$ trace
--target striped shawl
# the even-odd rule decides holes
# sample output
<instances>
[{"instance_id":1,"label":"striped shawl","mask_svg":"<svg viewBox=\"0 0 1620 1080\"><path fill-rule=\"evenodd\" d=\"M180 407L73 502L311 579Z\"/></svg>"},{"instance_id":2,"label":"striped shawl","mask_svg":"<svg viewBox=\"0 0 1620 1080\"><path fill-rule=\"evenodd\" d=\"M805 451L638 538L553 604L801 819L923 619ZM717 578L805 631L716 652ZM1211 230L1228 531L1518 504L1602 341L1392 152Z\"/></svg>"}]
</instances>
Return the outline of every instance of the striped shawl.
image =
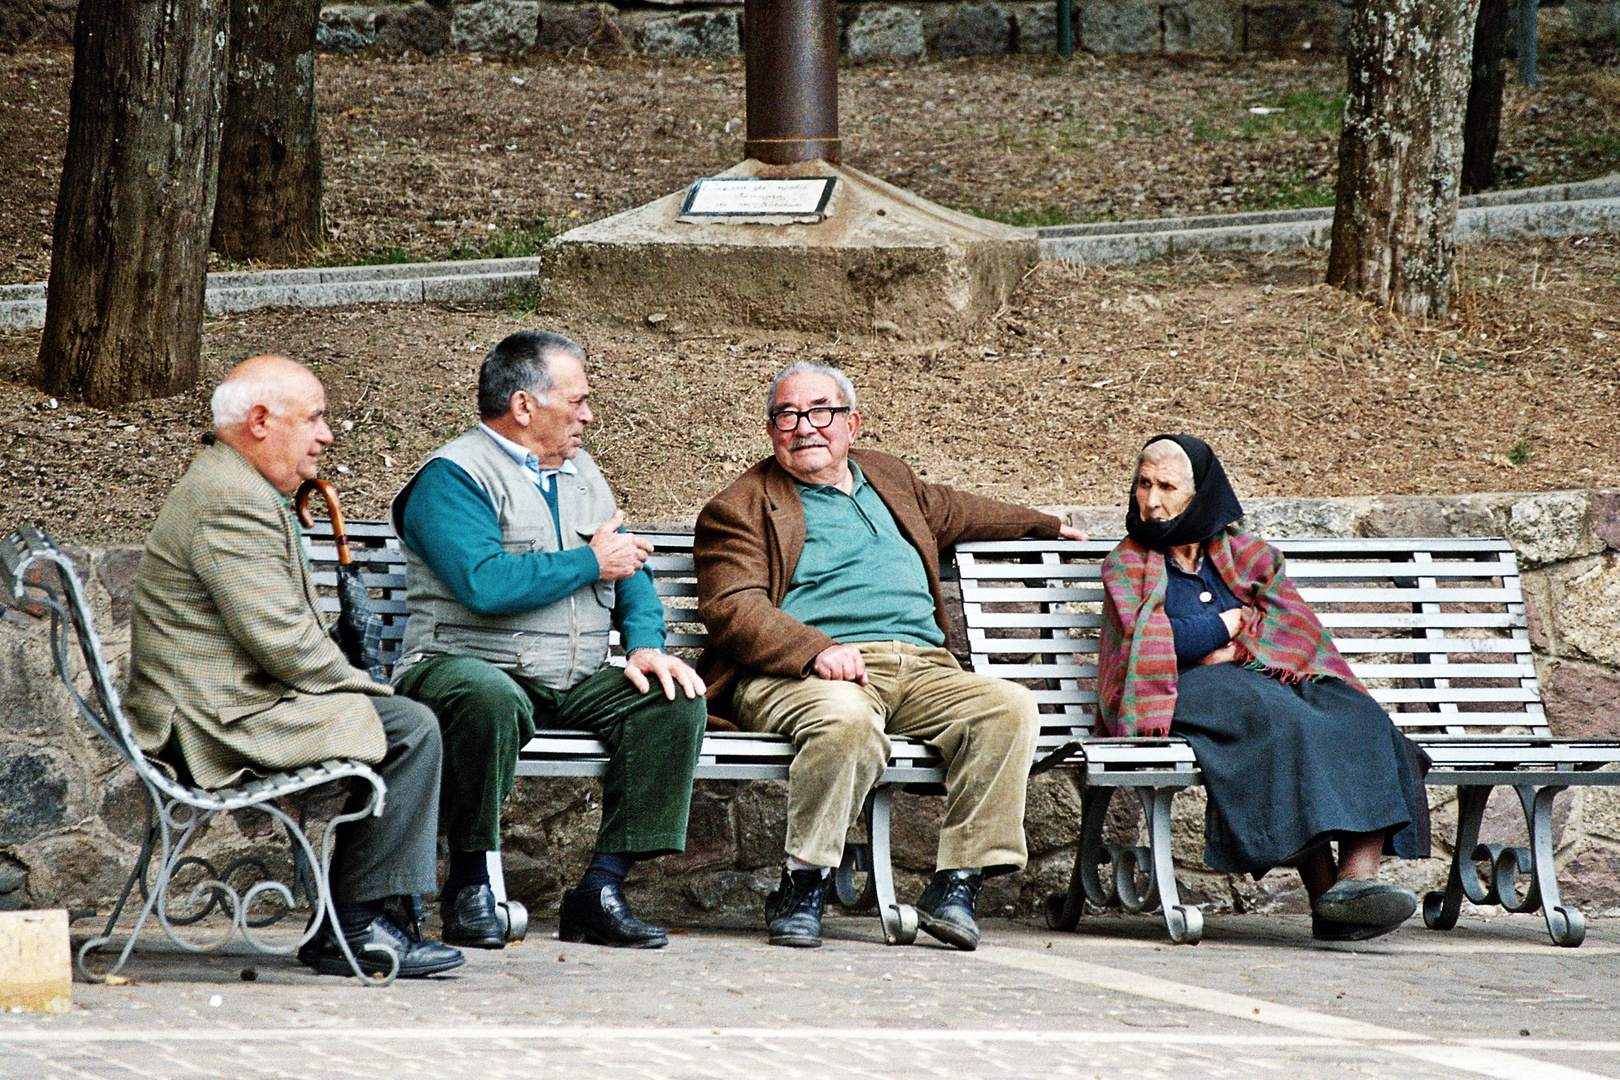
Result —
<instances>
[{"instance_id":1,"label":"striped shawl","mask_svg":"<svg viewBox=\"0 0 1620 1080\"><path fill-rule=\"evenodd\" d=\"M1111 736L1167 736L1175 710L1178 668L1172 629L1163 605L1168 581L1164 554L1127 538L1103 561L1102 576L1105 596L1099 655L1099 729ZM1230 526L1206 542L1206 553L1236 598L1254 610L1234 636L1240 663L1288 683L1333 676L1365 691L1338 652L1326 631L1284 572L1284 558L1278 550L1257 537Z\"/></svg>"}]
</instances>

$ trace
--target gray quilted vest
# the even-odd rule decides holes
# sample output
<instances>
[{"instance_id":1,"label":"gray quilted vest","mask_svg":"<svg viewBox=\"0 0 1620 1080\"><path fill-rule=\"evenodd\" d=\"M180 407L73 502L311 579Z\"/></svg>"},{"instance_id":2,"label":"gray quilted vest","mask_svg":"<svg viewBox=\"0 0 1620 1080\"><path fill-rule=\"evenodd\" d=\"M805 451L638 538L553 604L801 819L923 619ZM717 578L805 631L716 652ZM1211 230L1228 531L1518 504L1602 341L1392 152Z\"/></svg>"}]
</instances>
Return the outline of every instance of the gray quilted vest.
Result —
<instances>
[{"instance_id":1,"label":"gray quilted vest","mask_svg":"<svg viewBox=\"0 0 1620 1080\"><path fill-rule=\"evenodd\" d=\"M608 656L615 585L600 581L551 604L517 615L480 615L465 608L419 556L407 547L408 618L394 679L429 653L476 657L557 690L567 690L602 668ZM475 428L436 451L427 461L445 458L463 469L492 500L499 518L503 546L509 552L553 552L587 546L595 530L611 518L617 508L611 490L590 456L581 450L573 460L579 475L556 474L551 478L557 489L562 536L558 538L547 501L526 470L480 429ZM395 531L400 533L404 504L416 481L414 475L390 508Z\"/></svg>"}]
</instances>

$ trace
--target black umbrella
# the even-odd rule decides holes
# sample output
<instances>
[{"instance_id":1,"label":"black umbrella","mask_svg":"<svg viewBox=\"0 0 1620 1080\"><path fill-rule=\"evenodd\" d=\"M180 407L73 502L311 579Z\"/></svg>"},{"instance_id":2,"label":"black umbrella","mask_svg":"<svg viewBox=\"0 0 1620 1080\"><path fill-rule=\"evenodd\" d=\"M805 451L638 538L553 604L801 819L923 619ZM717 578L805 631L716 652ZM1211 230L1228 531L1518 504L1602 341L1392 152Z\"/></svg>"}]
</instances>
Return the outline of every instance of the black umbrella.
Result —
<instances>
[{"instance_id":1,"label":"black umbrella","mask_svg":"<svg viewBox=\"0 0 1620 1080\"><path fill-rule=\"evenodd\" d=\"M340 609L338 620L330 632L350 664L367 672L378 682L388 682L382 658L382 620L371 606L369 594L351 554L341 503L334 487L322 479L310 479L302 484L295 497L295 507L299 519L306 528L313 527L314 517L308 505L311 495L318 492L326 501L337 555L337 591Z\"/></svg>"}]
</instances>

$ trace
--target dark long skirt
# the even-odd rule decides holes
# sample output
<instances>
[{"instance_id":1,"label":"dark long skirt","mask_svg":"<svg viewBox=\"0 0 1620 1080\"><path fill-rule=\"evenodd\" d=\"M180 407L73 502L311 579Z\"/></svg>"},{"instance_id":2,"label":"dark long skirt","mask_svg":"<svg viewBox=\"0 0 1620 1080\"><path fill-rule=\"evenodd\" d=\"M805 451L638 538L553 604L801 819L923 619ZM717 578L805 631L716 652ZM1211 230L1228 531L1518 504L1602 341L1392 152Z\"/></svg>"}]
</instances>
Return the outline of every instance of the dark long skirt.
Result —
<instances>
[{"instance_id":1,"label":"dark long skirt","mask_svg":"<svg viewBox=\"0 0 1620 1080\"><path fill-rule=\"evenodd\" d=\"M1304 852L1336 834L1393 830L1384 851L1405 858L1421 858L1429 846L1414 824L1427 831L1427 809L1405 741L1382 708L1363 692L1335 678L1292 685L1228 662L1181 671L1172 732L1186 738L1195 750L1207 793L1205 861L1212 869L1261 875L1274 866L1290 865Z\"/></svg>"}]
</instances>

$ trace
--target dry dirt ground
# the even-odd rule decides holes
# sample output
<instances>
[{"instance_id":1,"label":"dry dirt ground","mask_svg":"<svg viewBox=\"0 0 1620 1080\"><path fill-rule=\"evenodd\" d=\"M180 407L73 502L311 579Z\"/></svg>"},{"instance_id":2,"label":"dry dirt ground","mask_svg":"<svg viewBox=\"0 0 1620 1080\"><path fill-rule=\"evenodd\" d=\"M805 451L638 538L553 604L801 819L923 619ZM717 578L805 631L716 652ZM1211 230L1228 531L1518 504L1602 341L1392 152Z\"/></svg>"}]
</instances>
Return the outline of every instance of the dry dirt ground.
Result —
<instances>
[{"instance_id":1,"label":"dry dirt ground","mask_svg":"<svg viewBox=\"0 0 1620 1080\"><path fill-rule=\"evenodd\" d=\"M1213 441L1242 494L1325 495L1620 487L1615 415L1620 403L1620 236L1546 243L1464 247L1453 320L1430 326L1400 323L1322 285L1322 254L1194 259L1130 269L1041 266L996 319L962 339L934 341L721 331L677 322L630 331L565 317L556 325L590 347L598 418L590 442L635 521L680 521L767 449L758 398L782 364L806 355L844 365L862 391L866 440L916 463L927 478L1038 505L1119 503L1135 449L1154 431L1189 430ZM1343 82L1339 59L1016 59L845 69L843 132L850 163L943 202L1021 220L1152 216L1214 208L1310 204L1331 192L1333 102ZM517 253L556 229L638 204L734 162L740 149L740 66L575 57L506 65L459 57L416 63L322 58L321 87L332 243L323 261ZM310 363L328 384L338 437L327 466L353 517L376 517L428 450L469 425L476 364L494 340L537 321L531 306L468 310L414 307L262 312L208 323L204 383L255 351L281 351ZM208 425L204 390L106 413L45 398L25 385L39 334L0 334L0 531L32 521L79 542L132 541L143 533ZM42 278L66 109L69 54L26 51L0 59L0 156L0 267L7 282ZM1614 57L1551 53L1542 90L1511 89L1501 157L1521 182L1579 179L1615 170L1620 160L1620 75ZM1288 110L1257 118L1251 104Z\"/></svg>"},{"instance_id":2,"label":"dry dirt ground","mask_svg":"<svg viewBox=\"0 0 1620 1080\"><path fill-rule=\"evenodd\" d=\"M1241 494L1326 495L1620 487L1620 237L1467 248L1456 321L1430 327L1400 323L1323 285L1320 254L1179 263L1131 269L1040 267L1002 315L967 339L929 342L787 334L634 331L563 321L590 348L597 417L588 442L634 521L689 520L706 499L769 448L760 413L765 382L786 362L806 356L843 365L863 394L864 440L915 463L924 477L1004 498L1042 505L1121 503L1135 449L1153 432L1184 429L1211 439ZM326 468L354 517L376 518L427 451L470 425L476 367L490 343L535 321L525 310L394 307L260 312L208 324L205 381L252 353L275 349L309 362L328 385L337 437ZM33 521L81 542L139 538L208 426L203 390L105 413L45 398L21 384L39 336L0 334L0 528Z\"/></svg>"}]
</instances>

